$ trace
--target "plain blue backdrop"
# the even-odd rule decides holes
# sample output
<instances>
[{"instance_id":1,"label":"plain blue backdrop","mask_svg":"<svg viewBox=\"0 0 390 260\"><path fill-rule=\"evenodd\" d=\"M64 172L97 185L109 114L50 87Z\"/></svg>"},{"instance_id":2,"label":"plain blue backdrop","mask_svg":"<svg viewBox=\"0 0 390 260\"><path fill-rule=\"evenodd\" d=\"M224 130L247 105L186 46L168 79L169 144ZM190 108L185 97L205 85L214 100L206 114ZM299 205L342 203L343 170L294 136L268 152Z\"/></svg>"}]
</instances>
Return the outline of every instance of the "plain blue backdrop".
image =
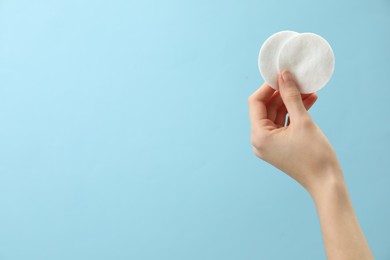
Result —
<instances>
[{"instance_id":1,"label":"plain blue backdrop","mask_svg":"<svg viewBox=\"0 0 390 260\"><path fill-rule=\"evenodd\" d=\"M333 46L336 59L335 73L329 84L318 93L320 99L310 112L335 147L342 165L357 215L377 259L390 259L390 187L389 157L390 135L389 113L390 79L390 0L342 1L283 0L255 1L208 0L188 1L173 0L130 1L0 0L0 260L128 259L135 260L325 259L319 224L313 203L307 193L291 179L253 156L250 143L247 98L262 82L257 66L257 55L262 42L273 33L285 29L321 34Z\"/></svg>"}]
</instances>

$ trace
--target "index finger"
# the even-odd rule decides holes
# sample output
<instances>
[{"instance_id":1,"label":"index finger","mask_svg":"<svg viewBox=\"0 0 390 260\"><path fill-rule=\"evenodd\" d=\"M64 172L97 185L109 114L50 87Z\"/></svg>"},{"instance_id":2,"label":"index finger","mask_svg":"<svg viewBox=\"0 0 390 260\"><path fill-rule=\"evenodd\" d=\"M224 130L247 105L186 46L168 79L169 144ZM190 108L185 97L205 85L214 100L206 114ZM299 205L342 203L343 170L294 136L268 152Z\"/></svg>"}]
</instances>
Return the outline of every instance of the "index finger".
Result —
<instances>
[{"instance_id":1,"label":"index finger","mask_svg":"<svg viewBox=\"0 0 390 260\"><path fill-rule=\"evenodd\" d=\"M263 119L267 119L267 113L266 104L269 100L275 91L275 90L266 83L265 83L251 95L248 100L249 109L249 113L251 125L256 125Z\"/></svg>"}]
</instances>

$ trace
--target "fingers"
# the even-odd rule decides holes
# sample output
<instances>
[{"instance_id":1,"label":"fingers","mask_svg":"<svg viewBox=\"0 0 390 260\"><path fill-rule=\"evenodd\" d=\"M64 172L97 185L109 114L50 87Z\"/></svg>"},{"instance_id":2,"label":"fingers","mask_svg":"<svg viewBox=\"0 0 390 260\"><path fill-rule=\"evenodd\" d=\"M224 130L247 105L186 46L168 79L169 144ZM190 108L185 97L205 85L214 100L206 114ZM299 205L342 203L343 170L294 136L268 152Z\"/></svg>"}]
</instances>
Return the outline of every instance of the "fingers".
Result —
<instances>
[{"instance_id":1,"label":"fingers","mask_svg":"<svg viewBox=\"0 0 390 260\"><path fill-rule=\"evenodd\" d=\"M286 121L287 110L285 106L283 104L277 111L277 113L274 121L276 125L280 127L285 125ZM313 94L306 94L302 95L303 104L306 110L309 110L314 104L317 101L318 97L316 93L311 93ZM288 121L287 126L289 123Z\"/></svg>"},{"instance_id":2,"label":"fingers","mask_svg":"<svg viewBox=\"0 0 390 260\"><path fill-rule=\"evenodd\" d=\"M286 118L287 112L287 110L285 106L282 106L278 111L274 121L277 126L282 127L285 125Z\"/></svg>"},{"instance_id":3,"label":"fingers","mask_svg":"<svg viewBox=\"0 0 390 260\"><path fill-rule=\"evenodd\" d=\"M268 85L268 84L265 83L249 97L248 101L249 109L249 114L252 127L253 126L255 126L259 124L262 119L267 119L267 111L266 104L270 99L275 91L275 90Z\"/></svg>"},{"instance_id":4,"label":"fingers","mask_svg":"<svg viewBox=\"0 0 390 260\"><path fill-rule=\"evenodd\" d=\"M311 95L309 96L303 100L303 102L304 106L307 111L312 107L318 98L318 97L314 92L313 94L309 94ZM290 125L290 117L288 117L287 124L286 124L287 126Z\"/></svg>"},{"instance_id":5,"label":"fingers","mask_svg":"<svg viewBox=\"0 0 390 260\"><path fill-rule=\"evenodd\" d=\"M317 94L313 93L303 100L303 103L306 110L309 110L314 104L317 100L318 98Z\"/></svg>"},{"instance_id":6,"label":"fingers","mask_svg":"<svg viewBox=\"0 0 390 260\"><path fill-rule=\"evenodd\" d=\"M275 91L275 92L269 101L266 105L267 109L267 116L271 121L275 121L276 116L278 112L278 109L283 106L283 101L280 95L280 93L279 91Z\"/></svg>"},{"instance_id":7,"label":"fingers","mask_svg":"<svg viewBox=\"0 0 390 260\"><path fill-rule=\"evenodd\" d=\"M283 71L281 75L279 76L278 80L279 88L281 96L289 114L292 120L298 120L303 117L308 115L303 103L300 92L296 83L295 82L291 73L287 71Z\"/></svg>"},{"instance_id":8,"label":"fingers","mask_svg":"<svg viewBox=\"0 0 390 260\"><path fill-rule=\"evenodd\" d=\"M279 78L279 85L280 91L276 91L266 83L265 83L249 97L248 101L249 107L249 112L251 124L253 126L259 126L262 119L269 119L278 126L284 126L285 124L287 112L290 120L290 117L299 119L305 115L308 115L307 111L316 101L318 97L315 93L311 94L301 94L295 82L288 77L292 75L287 75L285 80L281 75Z\"/></svg>"}]
</instances>

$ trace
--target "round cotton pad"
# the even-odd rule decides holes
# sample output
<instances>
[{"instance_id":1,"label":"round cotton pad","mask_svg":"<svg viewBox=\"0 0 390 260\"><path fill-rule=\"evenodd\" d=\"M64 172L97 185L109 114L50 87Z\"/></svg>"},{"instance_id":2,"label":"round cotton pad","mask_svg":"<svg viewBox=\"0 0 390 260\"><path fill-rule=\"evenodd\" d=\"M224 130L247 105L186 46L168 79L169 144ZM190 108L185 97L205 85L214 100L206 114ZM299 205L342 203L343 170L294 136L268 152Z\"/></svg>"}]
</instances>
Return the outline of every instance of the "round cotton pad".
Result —
<instances>
[{"instance_id":1,"label":"round cotton pad","mask_svg":"<svg viewBox=\"0 0 390 260\"><path fill-rule=\"evenodd\" d=\"M258 58L258 66L261 74L264 80L271 86L275 89L277 89L277 79L279 71L278 70L278 61L279 53L284 44L290 39L295 36L300 35L296 32L292 31L281 31L270 36L263 44L260 50Z\"/></svg>"},{"instance_id":2,"label":"round cotton pad","mask_svg":"<svg viewBox=\"0 0 390 260\"><path fill-rule=\"evenodd\" d=\"M312 93L317 91L326 85L326 84L330 79L334 70L334 56L332 48L327 41L320 36L312 33L303 33L289 39L289 41L284 44L279 55L278 69L280 73L284 70L289 70L294 76L300 88L301 93Z\"/></svg>"}]
</instances>

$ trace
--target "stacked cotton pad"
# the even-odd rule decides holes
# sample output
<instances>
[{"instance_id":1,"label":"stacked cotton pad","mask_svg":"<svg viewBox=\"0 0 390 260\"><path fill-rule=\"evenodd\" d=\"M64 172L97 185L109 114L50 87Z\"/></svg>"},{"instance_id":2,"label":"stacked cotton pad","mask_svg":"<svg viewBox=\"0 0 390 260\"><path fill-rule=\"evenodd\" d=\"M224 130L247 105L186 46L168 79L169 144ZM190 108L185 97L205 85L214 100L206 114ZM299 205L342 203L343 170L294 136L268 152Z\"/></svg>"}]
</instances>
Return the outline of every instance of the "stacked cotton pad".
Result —
<instances>
[{"instance_id":1,"label":"stacked cotton pad","mask_svg":"<svg viewBox=\"0 0 390 260\"><path fill-rule=\"evenodd\" d=\"M293 74L295 79L299 86L301 93L313 93L325 86L332 76L334 69L334 56L332 48L326 40L317 34L311 33L299 33L292 31L281 31L269 37L261 47L258 59L258 63L260 72L265 81L274 89L278 89L277 78L280 73L285 70L289 70Z\"/></svg>"}]
</instances>

